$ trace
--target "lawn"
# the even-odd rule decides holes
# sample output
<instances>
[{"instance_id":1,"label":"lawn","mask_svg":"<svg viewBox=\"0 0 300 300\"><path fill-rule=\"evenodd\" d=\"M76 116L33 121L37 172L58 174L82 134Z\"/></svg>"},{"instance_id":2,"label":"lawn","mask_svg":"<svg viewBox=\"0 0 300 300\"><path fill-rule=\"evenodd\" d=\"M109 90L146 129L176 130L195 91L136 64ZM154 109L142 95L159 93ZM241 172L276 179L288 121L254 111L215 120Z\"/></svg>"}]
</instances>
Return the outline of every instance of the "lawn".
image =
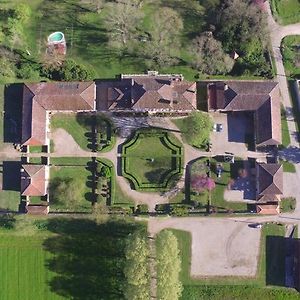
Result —
<instances>
[{"instance_id":1,"label":"lawn","mask_svg":"<svg viewBox=\"0 0 300 300\"><path fill-rule=\"evenodd\" d=\"M167 188L170 184L170 179L176 175L181 173L181 146L179 141L175 137L168 133L155 130L150 131L142 130L137 132L132 138L123 145L122 152L122 166L123 176L128 177L134 185L135 189L144 189Z\"/></svg>"},{"instance_id":2,"label":"lawn","mask_svg":"<svg viewBox=\"0 0 300 300\"><path fill-rule=\"evenodd\" d=\"M300 2L297 0L271 0L270 2L273 15L275 16L275 18L280 24L285 25L300 22Z\"/></svg>"},{"instance_id":3,"label":"lawn","mask_svg":"<svg viewBox=\"0 0 300 300\"><path fill-rule=\"evenodd\" d=\"M191 235L187 232L179 230L170 230L177 236L182 262L182 269L180 274L180 278L184 286L183 294L181 298L183 300L187 299L192 300L207 300L205 299L216 300L228 299L235 300L244 299L248 300L259 299L269 300L278 299L289 299L294 300L298 299L298 294L296 291L272 286L267 288L267 278L279 283L282 282L284 274L284 253L282 243L279 242L284 235L284 226L273 224L269 224L264 226L262 230L261 247L261 252L259 262L259 267L256 278L228 277L218 277L198 279L193 279L190 277L191 249ZM266 247L267 236L275 236L280 238L271 244L268 237L268 247ZM266 256L266 248L268 252ZM267 265L268 270L265 269ZM275 248L270 248L270 246Z\"/></svg>"},{"instance_id":4,"label":"lawn","mask_svg":"<svg viewBox=\"0 0 300 300\"><path fill-rule=\"evenodd\" d=\"M52 130L53 129L61 128L65 130L73 137L75 141L83 150L90 151L106 152L111 150L115 144L115 136L113 130L113 125L109 119L105 117L100 114L85 114L81 113L77 114L66 114L60 113L54 115L51 119ZM92 128L95 126L97 133L93 133L94 131Z\"/></svg>"},{"instance_id":5,"label":"lawn","mask_svg":"<svg viewBox=\"0 0 300 300\"><path fill-rule=\"evenodd\" d=\"M50 188L49 192L50 200L50 212L91 212L92 206L91 206L93 198L92 195L92 183L90 179L91 175L91 172L86 165L82 166L52 166L50 170ZM73 183L71 190L64 191L64 195L57 188L62 182L69 183L69 182ZM60 199L57 198L59 194L61 193Z\"/></svg>"},{"instance_id":6,"label":"lawn","mask_svg":"<svg viewBox=\"0 0 300 300\"><path fill-rule=\"evenodd\" d=\"M121 220L116 218L107 222L97 222L92 219L72 218L32 218L28 217L16 217L14 228L9 230L0 227L0 264L1 268L0 285L0 300L34 300L75 299L79 300L92 299L124 299L124 290L127 283L124 276L125 254L126 241L129 235L137 231L146 234L146 227L141 222L137 223L131 220Z\"/></svg>"},{"instance_id":7,"label":"lawn","mask_svg":"<svg viewBox=\"0 0 300 300\"><path fill-rule=\"evenodd\" d=\"M299 78L300 74L300 36L297 36L293 35L295 36L288 36L283 39L282 44L282 49L283 59L285 70L287 77ZM300 2L299 5L300 7Z\"/></svg>"},{"instance_id":8,"label":"lawn","mask_svg":"<svg viewBox=\"0 0 300 300\"><path fill-rule=\"evenodd\" d=\"M59 113L61 114L56 114L51 117L51 127L53 132L53 129L61 128L67 131L74 139L77 144L84 150L90 151L91 150L88 146L88 139L86 135L88 132L88 130L77 122L76 118L76 114L65 114Z\"/></svg>"},{"instance_id":9,"label":"lawn","mask_svg":"<svg viewBox=\"0 0 300 300\"><path fill-rule=\"evenodd\" d=\"M19 300L45 299L49 300L56 299L68 299L68 297L61 297L54 292L48 283L53 279L55 274L48 269L47 262L53 258L53 255L43 249L43 244L46 238L39 236L15 236L8 234L0 234L0 263L2 272L0 278L0 299L7 300Z\"/></svg>"},{"instance_id":10,"label":"lawn","mask_svg":"<svg viewBox=\"0 0 300 300\"><path fill-rule=\"evenodd\" d=\"M286 113L283 106L281 108L281 122L282 140L282 144L284 147L288 147L290 143L290 137L289 132L288 125L286 117Z\"/></svg>"},{"instance_id":11,"label":"lawn","mask_svg":"<svg viewBox=\"0 0 300 300\"><path fill-rule=\"evenodd\" d=\"M6 191L1 190L0 193L0 211L8 211L6 210L17 212L19 211L20 197L20 193L19 191L15 191L5 190Z\"/></svg>"},{"instance_id":12,"label":"lawn","mask_svg":"<svg viewBox=\"0 0 300 300\"><path fill-rule=\"evenodd\" d=\"M296 173L296 169L294 164L288 161L280 161L281 164L282 162L283 167L283 171L289 173Z\"/></svg>"},{"instance_id":13,"label":"lawn","mask_svg":"<svg viewBox=\"0 0 300 300\"><path fill-rule=\"evenodd\" d=\"M26 25L24 29L24 35L26 38L26 49L31 53L32 57L42 60L45 50L45 40L50 33L56 31L62 31L65 35L67 43L67 56L83 64L95 74L95 78L113 78L118 74L133 74L142 73L149 68L150 59L146 59L137 54L134 50L130 52L125 49L118 49L110 47L105 25L104 20L108 13L107 7L103 8L100 13L92 12L89 5L83 5L77 0L60 1L40 0L34 0L29 3L32 10L32 14L30 20ZM178 62L175 66L157 68L162 73L168 73L170 74L179 73L183 74L186 79L191 81L198 77L199 72L191 67L193 60L193 56L189 53L191 40L198 33L205 31L209 24L206 18L208 14L198 1L192 0L180 1L176 0L170 1L149 1L143 4L144 22L138 29L140 34L146 34L150 31L151 21L155 12L159 10L164 6L171 7L178 12L183 19L184 25L183 31L181 37L182 46L170 49L173 56L178 58ZM21 2L21 0L13 0L2 5L5 7L12 7L16 4ZM136 48L145 48L145 43L138 40ZM255 77L247 74L244 78ZM8 80L17 80L13 78Z\"/></svg>"},{"instance_id":14,"label":"lawn","mask_svg":"<svg viewBox=\"0 0 300 300\"><path fill-rule=\"evenodd\" d=\"M282 213L287 212L293 212L295 210L296 204L296 199L293 197L289 197L287 198L282 198L280 204L280 210Z\"/></svg>"}]
</instances>

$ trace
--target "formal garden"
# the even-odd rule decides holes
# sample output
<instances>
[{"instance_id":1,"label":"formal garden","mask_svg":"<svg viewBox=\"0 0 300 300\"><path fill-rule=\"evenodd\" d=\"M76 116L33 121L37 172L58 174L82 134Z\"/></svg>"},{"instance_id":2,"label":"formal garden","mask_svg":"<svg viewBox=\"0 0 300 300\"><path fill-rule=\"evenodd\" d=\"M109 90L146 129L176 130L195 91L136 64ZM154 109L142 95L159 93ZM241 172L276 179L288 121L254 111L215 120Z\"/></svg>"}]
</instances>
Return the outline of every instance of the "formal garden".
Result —
<instances>
[{"instance_id":1,"label":"formal garden","mask_svg":"<svg viewBox=\"0 0 300 300\"><path fill-rule=\"evenodd\" d=\"M142 191L160 191L167 190L174 186L182 174L183 154L183 148L179 141L170 133L166 131L154 129L137 130L134 135L122 145L122 175L129 180L132 185L132 188Z\"/></svg>"},{"instance_id":2,"label":"formal garden","mask_svg":"<svg viewBox=\"0 0 300 300\"><path fill-rule=\"evenodd\" d=\"M52 158L51 161L49 189L50 201L50 212L70 212L76 213L80 212L87 213L101 213L116 212L127 213L132 212L131 207L134 207L134 203L128 196L124 194L116 181L115 169L112 162L106 159L100 158L95 159L85 158L78 158L65 157L61 158Z\"/></svg>"},{"instance_id":3,"label":"formal garden","mask_svg":"<svg viewBox=\"0 0 300 300\"><path fill-rule=\"evenodd\" d=\"M102 152L107 152L111 150L114 146L116 140L114 130L114 125L112 121L105 115L101 113L70 113L72 114L56 113L51 118L51 123L52 131L56 129L61 128L65 130L73 137L75 141L82 149L87 151ZM55 146L52 141L52 147Z\"/></svg>"}]
</instances>

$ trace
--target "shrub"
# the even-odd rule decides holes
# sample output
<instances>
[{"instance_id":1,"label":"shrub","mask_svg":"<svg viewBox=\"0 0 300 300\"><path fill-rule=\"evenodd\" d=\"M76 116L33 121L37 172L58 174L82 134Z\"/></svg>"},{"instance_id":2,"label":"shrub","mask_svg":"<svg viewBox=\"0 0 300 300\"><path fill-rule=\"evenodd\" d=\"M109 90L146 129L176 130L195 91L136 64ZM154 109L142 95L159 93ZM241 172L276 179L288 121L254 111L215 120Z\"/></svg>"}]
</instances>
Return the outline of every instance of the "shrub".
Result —
<instances>
[{"instance_id":1,"label":"shrub","mask_svg":"<svg viewBox=\"0 0 300 300\"><path fill-rule=\"evenodd\" d=\"M13 215L9 214L5 214L0 216L0 227L7 229L12 229L16 226L15 225L16 220Z\"/></svg>"},{"instance_id":2,"label":"shrub","mask_svg":"<svg viewBox=\"0 0 300 300\"><path fill-rule=\"evenodd\" d=\"M60 80L70 81L74 80L78 80L80 81L90 79L92 79L93 75L91 71L89 70L83 65L76 63L74 60L70 59L64 62L60 68L58 72L58 73Z\"/></svg>"},{"instance_id":3,"label":"shrub","mask_svg":"<svg viewBox=\"0 0 300 300\"><path fill-rule=\"evenodd\" d=\"M177 216L187 216L188 214L188 207L186 206L180 205L176 205L172 206L171 204L171 214Z\"/></svg>"},{"instance_id":4,"label":"shrub","mask_svg":"<svg viewBox=\"0 0 300 300\"><path fill-rule=\"evenodd\" d=\"M137 207L137 213L142 214L147 214L149 212L148 209L148 205L146 204L139 204Z\"/></svg>"}]
</instances>

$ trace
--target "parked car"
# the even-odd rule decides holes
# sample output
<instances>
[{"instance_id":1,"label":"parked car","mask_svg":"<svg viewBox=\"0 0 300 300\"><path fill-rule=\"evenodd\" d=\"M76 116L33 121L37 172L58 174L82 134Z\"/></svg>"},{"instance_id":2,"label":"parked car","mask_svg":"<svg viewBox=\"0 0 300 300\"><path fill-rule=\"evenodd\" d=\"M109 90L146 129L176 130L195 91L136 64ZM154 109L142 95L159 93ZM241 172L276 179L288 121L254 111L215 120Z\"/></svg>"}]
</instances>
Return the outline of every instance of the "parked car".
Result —
<instances>
[{"instance_id":1,"label":"parked car","mask_svg":"<svg viewBox=\"0 0 300 300\"><path fill-rule=\"evenodd\" d=\"M221 132L223 129L223 125L219 123L214 123L213 127L213 131L216 132Z\"/></svg>"},{"instance_id":2,"label":"parked car","mask_svg":"<svg viewBox=\"0 0 300 300\"><path fill-rule=\"evenodd\" d=\"M251 228L262 228L262 224L260 223L254 223L247 225Z\"/></svg>"}]
</instances>

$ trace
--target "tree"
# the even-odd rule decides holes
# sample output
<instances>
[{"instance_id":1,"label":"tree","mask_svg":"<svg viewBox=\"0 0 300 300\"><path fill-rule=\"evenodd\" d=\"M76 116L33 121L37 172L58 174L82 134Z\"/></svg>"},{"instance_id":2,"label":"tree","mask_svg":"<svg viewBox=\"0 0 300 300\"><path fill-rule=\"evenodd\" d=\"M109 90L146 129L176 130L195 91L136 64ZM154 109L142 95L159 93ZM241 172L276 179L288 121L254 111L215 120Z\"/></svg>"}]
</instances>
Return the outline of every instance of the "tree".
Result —
<instances>
[{"instance_id":1,"label":"tree","mask_svg":"<svg viewBox=\"0 0 300 300\"><path fill-rule=\"evenodd\" d=\"M251 1L245 0L226 0L219 12L217 27L218 36L222 41L223 45L227 51L239 50L243 52L247 52L249 44L254 39L265 45L267 38L267 20L265 14L260 10L258 6L251 3Z\"/></svg>"},{"instance_id":2,"label":"tree","mask_svg":"<svg viewBox=\"0 0 300 300\"><path fill-rule=\"evenodd\" d=\"M228 73L233 68L234 60L230 58L230 56L225 53L222 48L222 43L214 38L211 32L207 32L202 34L197 37L192 41L191 52L194 56L194 60L193 65L200 71L204 73L211 74L224 74Z\"/></svg>"},{"instance_id":3,"label":"tree","mask_svg":"<svg viewBox=\"0 0 300 300\"><path fill-rule=\"evenodd\" d=\"M58 72L61 81L62 80L70 81L74 80L78 80L82 81L83 80L92 79L93 74L91 70L86 68L84 65L76 63L75 61L71 59L67 59L61 66Z\"/></svg>"},{"instance_id":4,"label":"tree","mask_svg":"<svg viewBox=\"0 0 300 300\"><path fill-rule=\"evenodd\" d=\"M3 81L6 79L10 79L15 77L15 71L14 73L15 68L13 64L6 58L5 57L1 57L0 60L0 80Z\"/></svg>"},{"instance_id":5,"label":"tree","mask_svg":"<svg viewBox=\"0 0 300 300\"><path fill-rule=\"evenodd\" d=\"M182 290L182 285L179 278L179 273L181 269L181 260L179 254L178 242L176 236L170 231L164 229L157 237L157 255L156 253L157 261L157 293L158 299L165 300L175 300L180 298Z\"/></svg>"},{"instance_id":6,"label":"tree","mask_svg":"<svg viewBox=\"0 0 300 300\"><path fill-rule=\"evenodd\" d=\"M149 42L147 42L144 52L147 57L151 58L154 63L159 66L166 66L171 64L174 62L174 58L171 52L172 48L173 50L180 46L180 37L183 27L183 23L182 19L178 13L173 9L166 7L158 10L154 15L150 32L151 38Z\"/></svg>"},{"instance_id":7,"label":"tree","mask_svg":"<svg viewBox=\"0 0 300 300\"><path fill-rule=\"evenodd\" d=\"M27 61L25 62L20 62L17 66L16 74L18 78L27 79L39 79L40 71L40 65L32 62Z\"/></svg>"},{"instance_id":8,"label":"tree","mask_svg":"<svg viewBox=\"0 0 300 300\"><path fill-rule=\"evenodd\" d=\"M59 205L70 210L73 210L81 203L83 195L82 194L84 190L84 182L81 180L67 177L69 178L56 178L50 182L50 196L51 194L50 202Z\"/></svg>"},{"instance_id":9,"label":"tree","mask_svg":"<svg viewBox=\"0 0 300 300\"><path fill-rule=\"evenodd\" d=\"M205 175L199 174L195 174L197 175L193 175L191 179L191 188L199 193L205 191L203 190L208 190L210 191L214 189L215 187L215 182L212 178Z\"/></svg>"},{"instance_id":10,"label":"tree","mask_svg":"<svg viewBox=\"0 0 300 300\"><path fill-rule=\"evenodd\" d=\"M137 34L139 24L142 20L143 14L140 6L132 4L130 0L125 0L121 2L110 3L108 12L106 17L104 21L108 32L108 36L110 43L114 46L119 48L121 47L128 46L128 42L133 40Z\"/></svg>"},{"instance_id":11,"label":"tree","mask_svg":"<svg viewBox=\"0 0 300 300\"><path fill-rule=\"evenodd\" d=\"M111 171L109 167L105 166L104 165L101 169L101 173L100 173L102 177L108 178L107 179L111 177Z\"/></svg>"},{"instance_id":12,"label":"tree","mask_svg":"<svg viewBox=\"0 0 300 300\"><path fill-rule=\"evenodd\" d=\"M209 141L209 138L212 127L212 121L208 113L202 112L194 112L187 117L182 121L183 124L180 129L186 141L191 145L197 147L205 146Z\"/></svg>"},{"instance_id":13,"label":"tree","mask_svg":"<svg viewBox=\"0 0 300 300\"><path fill-rule=\"evenodd\" d=\"M149 292L150 288L149 267L148 259L149 255L149 248L147 238L140 233L135 233L130 235L127 241L125 252L126 262L124 272L127 282L125 293L125 298L129 300L143 300L150 299L150 295Z\"/></svg>"}]
</instances>

